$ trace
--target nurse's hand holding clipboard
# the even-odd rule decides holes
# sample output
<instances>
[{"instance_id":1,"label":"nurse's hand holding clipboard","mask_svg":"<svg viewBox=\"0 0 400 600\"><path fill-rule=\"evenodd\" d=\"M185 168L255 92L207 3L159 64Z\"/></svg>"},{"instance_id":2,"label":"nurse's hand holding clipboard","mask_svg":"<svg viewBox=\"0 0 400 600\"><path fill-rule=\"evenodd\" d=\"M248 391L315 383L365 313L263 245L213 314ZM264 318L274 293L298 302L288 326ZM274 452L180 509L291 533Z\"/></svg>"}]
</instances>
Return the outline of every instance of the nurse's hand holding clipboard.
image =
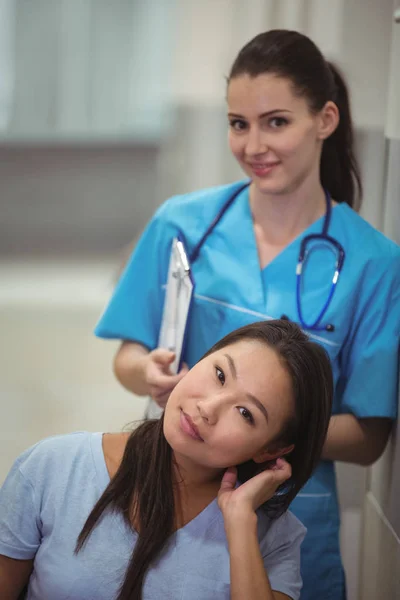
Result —
<instances>
[{"instance_id":1,"label":"nurse's hand holding clipboard","mask_svg":"<svg viewBox=\"0 0 400 600\"><path fill-rule=\"evenodd\" d=\"M173 238L171 246L171 252L164 304L162 321L159 336L158 347L150 352L140 344L125 341L115 359L114 368L116 376L127 389L139 395L149 395L160 409L164 409L171 391L188 371L187 365L181 362L181 357L185 335L186 324L193 292L194 284L190 271L189 261L182 241L178 238ZM160 416L148 413L147 416Z\"/></svg>"},{"instance_id":2,"label":"nurse's hand holding clipboard","mask_svg":"<svg viewBox=\"0 0 400 600\"><path fill-rule=\"evenodd\" d=\"M158 348L149 352L142 346L136 343L126 342L122 346L115 359L114 364L114 370L118 378L123 384L125 388L139 395L149 395L159 407L163 409L172 390L187 372L189 368L184 363L177 374L172 374L170 368L175 359L175 353L163 348Z\"/></svg>"},{"instance_id":3,"label":"nurse's hand holding clipboard","mask_svg":"<svg viewBox=\"0 0 400 600\"><path fill-rule=\"evenodd\" d=\"M173 363L175 359L175 353L171 351L162 348L158 348L147 354L144 372L144 377L149 389L149 394L153 400L157 403L160 408L164 409L169 396L172 390L188 371L187 365L183 364L181 370L176 374L171 374L170 367Z\"/></svg>"}]
</instances>

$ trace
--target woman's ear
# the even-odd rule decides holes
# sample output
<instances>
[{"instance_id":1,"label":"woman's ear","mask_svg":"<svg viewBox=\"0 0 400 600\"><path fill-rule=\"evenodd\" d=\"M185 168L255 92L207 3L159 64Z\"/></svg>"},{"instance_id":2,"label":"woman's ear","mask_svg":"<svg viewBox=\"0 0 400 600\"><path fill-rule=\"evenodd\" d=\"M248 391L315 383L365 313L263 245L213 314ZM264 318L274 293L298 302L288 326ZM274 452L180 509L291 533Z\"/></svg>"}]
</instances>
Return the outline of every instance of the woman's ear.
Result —
<instances>
[{"instance_id":1,"label":"woman's ear","mask_svg":"<svg viewBox=\"0 0 400 600\"><path fill-rule=\"evenodd\" d=\"M339 110L336 104L332 101L328 101L322 109L319 115L318 134L319 140L325 140L335 131L338 126L340 118Z\"/></svg>"},{"instance_id":2,"label":"woman's ear","mask_svg":"<svg viewBox=\"0 0 400 600\"><path fill-rule=\"evenodd\" d=\"M269 449L262 450L255 456L253 457L253 461L258 464L275 460L286 455L290 454L294 448L294 443L286 447L281 447L273 452L267 450Z\"/></svg>"}]
</instances>

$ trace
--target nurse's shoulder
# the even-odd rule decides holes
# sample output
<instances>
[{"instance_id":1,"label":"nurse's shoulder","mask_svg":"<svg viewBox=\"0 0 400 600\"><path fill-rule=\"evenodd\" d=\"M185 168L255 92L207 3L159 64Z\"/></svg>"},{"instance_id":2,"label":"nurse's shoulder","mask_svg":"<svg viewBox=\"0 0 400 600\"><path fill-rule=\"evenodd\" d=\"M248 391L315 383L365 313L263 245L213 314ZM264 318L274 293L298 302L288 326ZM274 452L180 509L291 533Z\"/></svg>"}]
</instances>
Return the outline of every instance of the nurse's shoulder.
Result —
<instances>
[{"instance_id":1,"label":"nurse's shoulder","mask_svg":"<svg viewBox=\"0 0 400 600\"><path fill-rule=\"evenodd\" d=\"M341 211L341 216L338 224L342 230L341 237L344 237L345 248L346 252L351 251L356 252L359 259L369 263L370 260L379 259L394 260L395 264L399 264L400 258L400 246L383 234L356 212L346 204L340 205Z\"/></svg>"},{"instance_id":2,"label":"nurse's shoulder","mask_svg":"<svg viewBox=\"0 0 400 600\"><path fill-rule=\"evenodd\" d=\"M209 225L229 200L246 185L246 180L242 180L234 183L211 187L206 188L187 193L174 196L162 203L155 213L153 220L160 221L172 227L180 229L183 225L186 228L192 226L205 228Z\"/></svg>"}]
</instances>

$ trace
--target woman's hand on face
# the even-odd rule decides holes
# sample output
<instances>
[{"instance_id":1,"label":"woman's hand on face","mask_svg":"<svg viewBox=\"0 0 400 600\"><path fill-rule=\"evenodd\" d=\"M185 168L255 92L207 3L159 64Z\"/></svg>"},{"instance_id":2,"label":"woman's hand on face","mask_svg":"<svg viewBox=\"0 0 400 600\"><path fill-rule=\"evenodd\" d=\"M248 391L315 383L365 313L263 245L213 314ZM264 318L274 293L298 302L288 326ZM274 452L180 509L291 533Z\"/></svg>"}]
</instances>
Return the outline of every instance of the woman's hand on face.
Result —
<instances>
[{"instance_id":1,"label":"woman's hand on face","mask_svg":"<svg viewBox=\"0 0 400 600\"><path fill-rule=\"evenodd\" d=\"M175 353L161 348L157 348L149 353L146 358L145 374L145 378L149 388L150 394L153 399L161 408L165 408L167 401L172 390L188 371L188 367L185 363L177 374L170 374L170 366L175 358Z\"/></svg>"},{"instance_id":2,"label":"woman's hand on face","mask_svg":"<svg viewBox=\"0 0 400 600\"><path fill-rule=\"evenodd\" d=\"M274 466L261 472L244 483L237 488L235 488L237 480L237 471L236 467L231 467L227 469L222 479L220 489L218 495L218 503L223 515L225 524L229 523L231 518L234 523L238 518L242 518L254 513L260 506L271 498L280 485L290 478L291 474L291 466L285 459L278 458Z\"/></svg>"}]
</instances>

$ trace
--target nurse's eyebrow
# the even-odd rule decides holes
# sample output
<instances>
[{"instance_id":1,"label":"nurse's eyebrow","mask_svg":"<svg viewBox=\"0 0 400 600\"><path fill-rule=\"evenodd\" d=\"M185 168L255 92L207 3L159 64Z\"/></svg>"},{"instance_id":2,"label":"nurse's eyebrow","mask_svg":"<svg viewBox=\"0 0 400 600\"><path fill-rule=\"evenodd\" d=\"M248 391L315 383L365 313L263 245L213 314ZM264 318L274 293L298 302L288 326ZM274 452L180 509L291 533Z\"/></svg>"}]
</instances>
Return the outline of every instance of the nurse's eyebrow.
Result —
<instances>
[{"instance_id":1,"label":"nurse's eyebrow","mask_svg":"<svg viewBox=\"0 0 400 600\"><path fill-rule=\"evenodd\" d=\"M268 422L269 418L268 412L266 408L261 401L257 399L254 395L250 394L246 394L248 398L263 414ZM233 358L229 354L225 353L224 355L228 362L232 377L236 380L237 378L237 373L235 364Z\"/></svg>"},{"instance_id":2,"label":"nurse's eyebrow","mask_svg":"<svg viewBox=\"0 0 400 600\"><path fill-rule=\"evenodd\" d=\"M271 110L261 114L258 118L261 119L272 115L278 113L289 113L293 112L287 109L274 109L272 110ZM229 112L227 117L234 118L238 118L242 119L246 118L241 115L234 113Z\"/></svg>"}]
</instances>

